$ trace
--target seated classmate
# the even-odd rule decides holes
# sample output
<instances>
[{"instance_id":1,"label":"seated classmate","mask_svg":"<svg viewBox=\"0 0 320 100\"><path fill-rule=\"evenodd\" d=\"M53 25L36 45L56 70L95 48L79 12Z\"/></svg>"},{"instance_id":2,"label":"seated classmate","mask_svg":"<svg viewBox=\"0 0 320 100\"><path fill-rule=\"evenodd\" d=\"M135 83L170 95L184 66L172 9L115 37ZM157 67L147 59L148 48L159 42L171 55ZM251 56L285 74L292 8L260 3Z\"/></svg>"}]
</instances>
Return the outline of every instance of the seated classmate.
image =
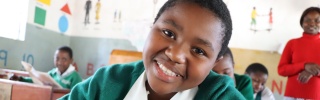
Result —
<instances>
[{"instance_id":1,"label":"seated classmate","mask_svg":"<svg viewBox=\"0 0 320 100\"><path fill-rule=\"evenodd\" d=\"M54 63L57 68L55 68L49 71L48 73L56 82L60 84L63 88L70 89L78 83L82 81L82 79L78 73L75 69L75 67L71 65L73 62L73 55L71 47L63 46L56 50L54 57ZM14 76L10 78L13 80L17 80L25 82L29 82L32 83L32 79L29 77L19 77L14 75Z\"/></svg>"},{"instance_id":2,"label":"seated classmate","mask_svg":"<svg viewBox=\"0 0 320 100\"><path fill-rule=\"evenodd\" d=\"M250 65L249 65L246 70L245 73L251 77L252 81L252 85L254 89L254 96L255 100L275 100L273 94L269 88L265 86L265 84L268 78L268 72L267 68L263 65L259 63L254 63Z\"/></svg>"},{"instance_id":3,"label":"seated classmate","mask_svg":"<svg viewBox=\"0 0 320 100\"><path fill-rule=\"evenodd\" d=\"M110 66L101 68L95 72L93 76L78 84L72 89L70 93L60 99L81 100L124 100L130 99L135 100L152 100L156 99L163 100L192 100L242 100L246 99L236 90L233 84L232 79L226 76L222 76L215 73L211 70L216 60L222 56L222 52L226 49L231 36L232 25L230 15L226 5L220 0L168 0L161 8L156 17L150 33L147 39L143 52L143 61L139 61L127 64L117 64Z\"/></svg>"},{"instance_id":4,"label":"seated classmate","mask_svg":"<svg viewBox=\"0 0 320 100\"><path fill-rule=\"evenodd\" d=\"M223 58L219 60L213 68L212 70L219 74L226 75L230 76L234 81L236 86L236 89L248 100L253 100L253 91L252 82L249 76L245 75L241 75L237 74L234 73L234 62L232 53L230 49L231 48L228 48L223 56Z\"/></svg>"}]
</instances>

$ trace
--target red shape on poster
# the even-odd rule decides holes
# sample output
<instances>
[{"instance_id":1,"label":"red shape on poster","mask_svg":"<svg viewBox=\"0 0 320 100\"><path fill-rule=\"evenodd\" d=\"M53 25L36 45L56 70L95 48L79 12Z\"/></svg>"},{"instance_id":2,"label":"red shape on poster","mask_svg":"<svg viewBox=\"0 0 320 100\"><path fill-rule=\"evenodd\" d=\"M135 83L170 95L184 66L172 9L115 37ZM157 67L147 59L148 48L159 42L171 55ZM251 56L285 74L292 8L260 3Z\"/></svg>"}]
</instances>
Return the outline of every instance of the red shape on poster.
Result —
<instances>
[{"instance_id":1,"label":"red shape on poster","mask_svg":"<svg viewBox=\"0 0 320 100\"><path fill-rule=\"evenodd\" d=\"M62 11L70 15L71 15L71 12L68 6L68 4L66 4L61 8L61 12Z\"/></svg>"}]
</instances>

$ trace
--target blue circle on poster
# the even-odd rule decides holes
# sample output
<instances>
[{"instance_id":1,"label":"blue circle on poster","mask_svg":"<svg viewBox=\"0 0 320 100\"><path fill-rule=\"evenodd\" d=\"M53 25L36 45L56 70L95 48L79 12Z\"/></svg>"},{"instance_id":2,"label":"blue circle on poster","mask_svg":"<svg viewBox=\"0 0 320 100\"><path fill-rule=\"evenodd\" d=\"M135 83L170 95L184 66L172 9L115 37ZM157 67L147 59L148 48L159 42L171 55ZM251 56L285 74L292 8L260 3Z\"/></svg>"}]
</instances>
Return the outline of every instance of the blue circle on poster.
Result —
<instances>
[{"instance_id":1,"label":"blue circle on poster","mask_svg":"<svg viewBox=\"0 0 320 100\"><path fill-rule=\"evenodd\" d=\"M67 31L68 27L68 20L66 16L64 15L62 15L59 20L59 28L60 32L64 33L65 32Z\"/></svg>"}]
</instances>

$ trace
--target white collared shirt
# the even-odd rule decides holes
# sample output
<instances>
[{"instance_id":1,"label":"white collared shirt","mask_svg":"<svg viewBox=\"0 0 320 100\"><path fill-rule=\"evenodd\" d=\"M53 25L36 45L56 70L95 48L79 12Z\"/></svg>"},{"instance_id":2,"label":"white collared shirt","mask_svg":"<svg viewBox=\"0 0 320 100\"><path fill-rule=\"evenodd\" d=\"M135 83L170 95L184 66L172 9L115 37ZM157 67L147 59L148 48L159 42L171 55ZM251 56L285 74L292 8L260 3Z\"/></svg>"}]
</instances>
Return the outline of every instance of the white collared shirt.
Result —
<instances>
[{"instance_id":1,"label":"white collared shirt","mask_svg":"<svg viewBox=\"0 0 320 100\"><path fill-rule=\"evenodd\" d=\"M125 100L148 100L148 96L149 92L146 90L145 83L147 80L145 70L139 77L133 85L129 91L124 99ZM195 96L198 90L198 87L195 87L193 88L176 93L171 99L172 100L192 100Z\"/></svg>"},{"instance_id":2,"label":"white collared shirt","mask_svg":"<svg viewBox=\"0 0 320 100\"><path fill-rule=\"evenodd\" d=\"M61 75L61 73L58 69L57 67L56 70L57 74L60 76L60 80L61 79L67 76L72 73L75 69L75 67L74 66L70 64L67 70Z\"/></svg>"},{"instance_id":3,"label":"white collared shirt","mask_svg":"<svg viewBox=\"0 0 320 100\"><path fill-rule=\"evenodd\" d=\"M261 96L261 100L275 100L275 99L271 90L267 87L265 87L262 92ZM257 94L256 92L254 95L254 98L256 98Z\"/></svg>"}]
</instances>

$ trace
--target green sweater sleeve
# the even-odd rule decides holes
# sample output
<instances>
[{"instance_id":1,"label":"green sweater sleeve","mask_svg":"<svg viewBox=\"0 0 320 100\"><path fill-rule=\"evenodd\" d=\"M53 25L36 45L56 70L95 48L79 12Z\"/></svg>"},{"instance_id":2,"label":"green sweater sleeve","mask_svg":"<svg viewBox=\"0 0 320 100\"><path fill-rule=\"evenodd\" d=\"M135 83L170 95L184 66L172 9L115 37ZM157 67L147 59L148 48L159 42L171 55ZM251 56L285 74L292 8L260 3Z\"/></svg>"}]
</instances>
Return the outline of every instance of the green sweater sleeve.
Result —
<instances>
[{"instance_id":1,"label":"green sweater sleeve","mask_svg":"<svg viewBox=\"0 0 320 100\"><path fill-rule=\"evenodd\" d=\"M137 61L139 62L135 62L127 64L116 64L111 66L103 67L97 70L94 75L87 79L77 84L71 89L70 93L66 95L61 98L58 99L61 100L100 100L98 99L105 100L123 100L129 90L134 83L144 70L143 63L142 61Z\"/></svg>"},{"instance_id":2,"label":"green sweater sleeve","mask_svg":"<svg viewBox=\"0 0 320 100\"><path fill-rule=\"evenodd\" d=\"M72 89L69 94L66 95L58 99L59 100L95 100L95 98L94 98L96 93L99 93L98 88L97 81L94 81L96 77L95 78L95 74L94 76L90 77L84 81L77 84ZM99 72L100 71L96 72L99 73Z\"/></svg>"},{"instance_id":3,"label":"green sweater sleeve","mask_svg":"<svg viewBox=\"0 0 320 100\"><path fill-rule=\"evenodd\" d=\"M245 75L241 75L235 74L234 75L236 82L236 90L237 88L239 92L248 100L251 100L255 99L253 97L253 91L252 82L249 76Z\"/></svg>"},{"instance_id":4,"label":"green sweater sleeve","mask_svg":"<svg viewBox=\"0 0 320 100\"><path fill-rule=\"evenodd\" d=\"M210 72L210 73L207 77L198 87L199 89L196 95L195 100L246 100L242 94L234 87L234 83L230 77L223 75L219 75L213 72Z\"/></svg>"},{"instance_id":5,"label":"green sweater sleeve","mask_svg":"<svg viewBox=\"0 0 320 100\"><path fill-rule=\"evenodd\" d=\"M75 71L72 75L72 80L70 85L70 89L71 89L77 84L81 82L82 80L81 76Z\"/></svg>"},{"instance_id":6,"label":"green sweater sleeve","mask_svg":"<svg viewBox=\"0 0 320 100\"><path fill-rule=\"evenodd\" d=\"M32 83L33 83L32 78L30 77L20 77L19 81L23 82Z\"/></svg>"}]
</instances>

